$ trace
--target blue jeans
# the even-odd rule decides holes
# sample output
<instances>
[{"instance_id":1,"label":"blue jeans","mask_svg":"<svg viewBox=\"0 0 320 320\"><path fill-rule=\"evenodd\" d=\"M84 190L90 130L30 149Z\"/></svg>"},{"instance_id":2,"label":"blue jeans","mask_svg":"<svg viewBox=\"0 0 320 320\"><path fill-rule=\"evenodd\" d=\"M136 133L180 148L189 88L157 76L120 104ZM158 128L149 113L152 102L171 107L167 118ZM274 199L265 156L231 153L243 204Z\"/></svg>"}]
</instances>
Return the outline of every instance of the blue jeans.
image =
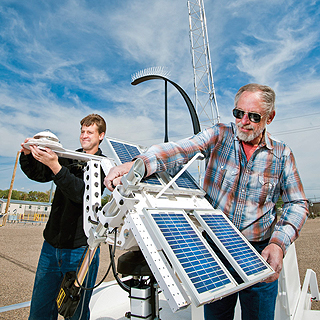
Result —
<instances>
[{"instance_id":1,"label":"blue jeans","mask_svg":"<svg viewBox=\"0 0 320 320\"><path fill-rule=\"evenodd\" d=\"M258 283L239 292L226 297L222 299L206 305L204 305L204 315L206 320L231 320L233 319L238 296L240 301L241 309L241 320L273 320L274 318L276 299L278 292L278 280L275 281L270 283L262 282ZM265 242L252 244L259 253L261 253L268 243L268 241ZM207 239L209 243L221 260L225 260L221 253L217 251L217 249L210 239ZM226 262L229 271L237 281L241 281L239 276L235 274L234 269Z\"/></svg>"},{"instance_id":2,"label":"blue jeans","mask_svg":"<svg viewBox=\"0 0 320 320\"><path fill-rule=\"evenodd\" d=\"M44 241L38 264L34 285L30 310L29 320L56 320L58 317L58 312L56 300L63 279L66 272L71 271L76 271L85 247L81 247L76 249L58 249L51 246L48 242ZM77 309L71 320L89 320L90 316L89 303L91 297L92 291L81 290L81 299ZM98 248L90 266L88 274L84 281L83 285L86 287L93 287L95 283L99 265L99 248Z\"/></svg>"}]
</instances>

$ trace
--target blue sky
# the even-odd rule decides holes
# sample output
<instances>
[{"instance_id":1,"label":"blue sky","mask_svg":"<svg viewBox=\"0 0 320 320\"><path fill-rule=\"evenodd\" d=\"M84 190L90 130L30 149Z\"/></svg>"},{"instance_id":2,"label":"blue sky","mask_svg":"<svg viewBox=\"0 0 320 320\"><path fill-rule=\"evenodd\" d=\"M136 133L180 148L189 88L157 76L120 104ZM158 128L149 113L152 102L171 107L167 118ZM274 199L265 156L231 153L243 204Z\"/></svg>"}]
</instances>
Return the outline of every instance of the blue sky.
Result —
<instances>
[{"instance_id":1,"label":"blue sky","mask_svg":"<svg viewBox=\"0 0 320 320\"><path fill-rule=\"evenodd\" d=\"M45 129L49 129L56 134L65 148L74 149L79 147L79 120L90 113L100 113L108 122L108 136L133 142L146 146L163 141L164 129L164 97L163 82L151 81L135 86L131 86L131 76L142 69L161 66L170 71L170 79L180 85L192 99L194 94L192 66L190 48L187 0L161 0L109 1L93 0L19 1L1 0L0 5L0 168L0 189L9 189L16 155L23 140ZM227 123L232 121L233 98L239 87L250 82L256 82L269 85L277 92L276 117L268 129L275 136L288 143L295 155L307 196L320 200L320 171L319 160L320 108L320 32L319 25L320 1L272 0L263 2L256 0L205 0L205 6L214 81L221 121ZM176 140L192 134L192 127L187 109L182 99L173 88L169 88L169 140ZM36 190L44 191L50 189L51 184L41 184L28 180L18 167L13 189L25 191Z\"/></svg>"}]
</instances>

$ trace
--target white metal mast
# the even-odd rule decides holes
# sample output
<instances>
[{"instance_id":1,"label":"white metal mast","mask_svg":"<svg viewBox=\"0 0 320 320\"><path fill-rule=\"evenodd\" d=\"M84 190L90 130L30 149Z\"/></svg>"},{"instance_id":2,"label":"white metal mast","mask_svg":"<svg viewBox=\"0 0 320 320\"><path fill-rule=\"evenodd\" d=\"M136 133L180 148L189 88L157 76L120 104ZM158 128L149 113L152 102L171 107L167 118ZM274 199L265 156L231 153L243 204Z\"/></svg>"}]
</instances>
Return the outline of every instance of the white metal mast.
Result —
<instances>
[{"instance_id":1,"label":"white metal mast","mask_svg":"<svg viewBox=\"0 0 320 320\"><path fill-rule=\"evenodd\" d=\"M192 1L188 0L189 20L190 36L192 60L194 75L195 99L194 104L197 111L200 123L203 129L212 125L220 122L220 118L215 94L211 62L208 37L205 12L203 0L196 0Z\"/></svg>"}]
</instances>

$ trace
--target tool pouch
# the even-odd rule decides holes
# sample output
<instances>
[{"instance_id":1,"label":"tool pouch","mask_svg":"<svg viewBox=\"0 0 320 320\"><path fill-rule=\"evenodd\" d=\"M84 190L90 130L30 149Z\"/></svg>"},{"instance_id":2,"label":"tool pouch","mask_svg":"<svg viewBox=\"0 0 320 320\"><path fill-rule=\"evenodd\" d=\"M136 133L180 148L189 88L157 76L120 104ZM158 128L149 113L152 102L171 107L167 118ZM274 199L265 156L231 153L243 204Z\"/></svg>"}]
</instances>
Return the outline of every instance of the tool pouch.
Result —
<instances>
[{"instance_id":1,"label":"tool pouch","mask_svg":"<svg viewBox=\"0 0 320 320\"><path fill-rule=\"evenodd\" d=\"M80 301L81 295L80 288L75 285L76 276L76 272L72 271L66 273L61 285L59 293L56 299L58 309L58 313L65 318L69 318L73 316L77 308Z\"/></svg>"}]
</instances>

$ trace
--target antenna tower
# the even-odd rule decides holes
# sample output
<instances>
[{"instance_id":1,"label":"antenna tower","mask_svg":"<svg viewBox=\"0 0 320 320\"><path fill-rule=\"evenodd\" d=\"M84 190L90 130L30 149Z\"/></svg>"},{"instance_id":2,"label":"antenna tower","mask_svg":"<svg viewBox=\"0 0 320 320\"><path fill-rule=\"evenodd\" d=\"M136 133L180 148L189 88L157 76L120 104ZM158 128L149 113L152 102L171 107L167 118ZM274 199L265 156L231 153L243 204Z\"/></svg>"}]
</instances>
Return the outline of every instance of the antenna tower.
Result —
<instances>
[{"instance_id":1,"label":"antenna tower","mask_svg":"<svg viewBox=\"0 0 320 320\"><path fill-rule=\"evenodd\" d=\"M201 124L203 129L212 126L212 125L220 122L220 118L215 94L211 62L208 37L204 4L203 0L195 0L193 1L187 1L188 4L190 36L192 60L194 75L195 99L194 104Z\"/></svg>"}]
</instances>

